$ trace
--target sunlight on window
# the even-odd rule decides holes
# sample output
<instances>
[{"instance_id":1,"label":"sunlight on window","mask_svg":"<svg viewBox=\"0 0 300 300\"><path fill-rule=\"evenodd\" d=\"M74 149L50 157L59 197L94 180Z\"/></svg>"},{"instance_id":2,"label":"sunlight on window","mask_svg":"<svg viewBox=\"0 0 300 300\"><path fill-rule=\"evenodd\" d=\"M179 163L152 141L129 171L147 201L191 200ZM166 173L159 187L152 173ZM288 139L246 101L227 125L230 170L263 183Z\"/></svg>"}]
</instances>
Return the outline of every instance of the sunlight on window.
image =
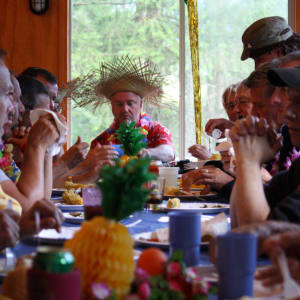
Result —
<instances>
[{"instance_id":1,"label":"sunlight on window","mask_svg":"<svg viewBox=\"0 0 300 300\"><path fill-rule=\"evenodd\" d=\"M152 119L157 120L167 127L172 133L178 158L180 138L185 138L186 148L195 143L193 92L189 46L189 40L186 16L186 85L185 89L186 109L185 113L186 123L186 132L185 137L179 137L179 20L179 1L169 0L131 0L106 1L72 0L72 77L87 73L91 69L98 67L101 61L108 60L117 55L132 55L150 59L158 65L167 82L164 88L165 94L165 101L170 105L166 108L144 107L145 111L150 115ZM278 15L287 18L288 8L288 0L269 0L261 1L255 0L239 1L235 0L221 1L199 0L199 30L201 81L203 112L203 127L209 118L226 117L221 102L221 96L224 89L230 84L243 80L253 70L253 64L250 60L243 62L239 60L242 50L241 36L246 27L256 20L265 16ZM77 136L81 135L84 141L89 142L107 128L113 120L109 104L95 111L91 108L80 109L72 108L72 143L76 140ZM207 136L204 140L208 147L209 143ZM189 157L186 151L185 156Z\"/></svg>"}]
</instances>

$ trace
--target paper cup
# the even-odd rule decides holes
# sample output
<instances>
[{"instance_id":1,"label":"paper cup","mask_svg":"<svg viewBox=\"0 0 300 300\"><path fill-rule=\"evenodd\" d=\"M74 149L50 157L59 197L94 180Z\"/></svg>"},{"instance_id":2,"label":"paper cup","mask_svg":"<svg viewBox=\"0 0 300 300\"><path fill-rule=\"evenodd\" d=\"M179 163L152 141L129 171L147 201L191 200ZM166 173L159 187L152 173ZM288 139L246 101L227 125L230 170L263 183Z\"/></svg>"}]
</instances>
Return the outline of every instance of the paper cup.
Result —
<instances>
[{"instance_id":1,"label":"paper cup","mask_svg":"<svg viewBox=\"0 0 300 300\"><path fill-rule=\"evenodd\" d=\"M159 167L159 176L166 178L165 186L177 186L178 184L178 180L177 182L178 177L178 173L179 169L178 167Z\"/></svg>"}]
</instances>

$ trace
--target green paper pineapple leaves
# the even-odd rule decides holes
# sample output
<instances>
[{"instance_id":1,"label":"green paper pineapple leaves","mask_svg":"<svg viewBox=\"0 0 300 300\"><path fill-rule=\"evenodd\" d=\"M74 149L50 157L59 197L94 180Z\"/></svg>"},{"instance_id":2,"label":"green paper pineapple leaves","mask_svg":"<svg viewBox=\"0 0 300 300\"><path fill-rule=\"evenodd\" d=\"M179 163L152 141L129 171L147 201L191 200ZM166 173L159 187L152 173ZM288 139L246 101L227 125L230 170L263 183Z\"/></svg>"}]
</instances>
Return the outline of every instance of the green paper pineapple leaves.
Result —
<instances>
[{"instance_id":1,"label":"green paper pineapple leaves","mask_svg":"<svg viewBox=\"0 0 300 300\"><path fill-rule=\"evenodd\" d=\"M101 173L102 180L97 183L102 193L102 205L103 213L106 218L113 219L118 221L127 217L135 211L142 210L146 201L150 191L144 187L144 184L156 178L155 174L149 172L149 165L152 159L146 158L139 159L132 159L126 164L124 166L121 160L117 160L115 166L103 166Z\"/></svg>"},{"instance_id":2,"label":"green paper pineapple leaves","mask_svg":"<svg viewBox=\"0 0 300 300\"><path fill-rule=\"evenodd\" d=\"M125 154L129 156L133 156L137 155L140 151L141 149L145 148L147 144L145 142L141 142L144 140L145 136L140 132L140 128L134 128L136 122L132 121L129 123L123 123L120 125L118 130L116 130L116 135L118 139L122 142L122 146L121 146L124 151Z\"/></svg>"}]
</instances>

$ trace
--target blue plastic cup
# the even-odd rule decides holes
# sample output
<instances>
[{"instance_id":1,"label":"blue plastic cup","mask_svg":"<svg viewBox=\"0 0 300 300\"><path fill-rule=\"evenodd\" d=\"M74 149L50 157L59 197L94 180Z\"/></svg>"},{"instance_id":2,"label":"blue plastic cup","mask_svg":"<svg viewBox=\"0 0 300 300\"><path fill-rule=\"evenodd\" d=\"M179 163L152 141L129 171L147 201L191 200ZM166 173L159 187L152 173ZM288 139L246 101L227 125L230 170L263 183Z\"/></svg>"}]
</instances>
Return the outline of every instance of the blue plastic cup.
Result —
<instances>
[{"instance_id":1,"label":"blue plastic cup","mask_svg":"<svg viewBox=\"0 0 300 300\"><path fill-rule=\"evenodd\" d=\"M120 147L123 145L119 144L113 144L115 145L111 145L113 146L115 151L118 152L119 157L123 156L124 154L124 150Z\"/></svg>"},{"instance_id":2,"label":"blue plastic cup","mask_svg":"<svg viewBox=\"0 0 300 300\"><path fill-rule=\"evenodd\" d=\"M169 215L169 230L170 252L170 256L172 256L174 252L179 250L183 251L183 260L187 267L194 266L200 264L200 255L201 233L201 214L190 212L170 212Z\"/></svg>"},{"instance_id":3,"label":"blue plastic cup","mask_svg":"<svg viewBox=\"0 0 300 300\"><path fill-rule=\"evenodd\" d=\"M257 236L251 234L231 233L226 233L228 234L217 236L216 255L217 268L219 275L219 281L218 285L219 299L237 299L243 296L253 297L253 286L254 274L256 266L257 252Z\"/></svg>"}]
</instances>

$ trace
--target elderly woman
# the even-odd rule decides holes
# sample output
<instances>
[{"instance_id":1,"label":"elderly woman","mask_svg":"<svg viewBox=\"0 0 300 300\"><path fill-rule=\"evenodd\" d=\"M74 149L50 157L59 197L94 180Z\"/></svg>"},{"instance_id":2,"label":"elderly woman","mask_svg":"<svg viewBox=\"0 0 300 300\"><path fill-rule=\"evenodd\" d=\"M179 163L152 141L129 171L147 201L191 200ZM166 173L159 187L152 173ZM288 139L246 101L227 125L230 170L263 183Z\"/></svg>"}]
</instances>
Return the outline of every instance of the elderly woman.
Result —
<instances>
[{"instance_id":1,"label":"elderly woman","mask_svg":"<svg viewBox=\"0 0 300 300\"><path fill-rule=\"evenodd\" d=\"M1 204L0 217L1 230L0 239L0 247L13 246L16 242L20 235L24 236L36 233L36 228L34 220L34 212L38 211L42 218L40 228L55 228L59 230L63 217L53 204L45 200L40 201L44 196L44 161L46 148L54 142L58 137L58 132L50 116L45 116L38 121L33 127L29 134L28 141L28 146L26 147L23 171L19 181L15 185L0 169L0 184L1 188L0 193ZM10 117L13 110L12 98L13 88L9 72L0 57L0 142L7 126L11 126L12 121Z\"/></svg>"}]
</instances>

